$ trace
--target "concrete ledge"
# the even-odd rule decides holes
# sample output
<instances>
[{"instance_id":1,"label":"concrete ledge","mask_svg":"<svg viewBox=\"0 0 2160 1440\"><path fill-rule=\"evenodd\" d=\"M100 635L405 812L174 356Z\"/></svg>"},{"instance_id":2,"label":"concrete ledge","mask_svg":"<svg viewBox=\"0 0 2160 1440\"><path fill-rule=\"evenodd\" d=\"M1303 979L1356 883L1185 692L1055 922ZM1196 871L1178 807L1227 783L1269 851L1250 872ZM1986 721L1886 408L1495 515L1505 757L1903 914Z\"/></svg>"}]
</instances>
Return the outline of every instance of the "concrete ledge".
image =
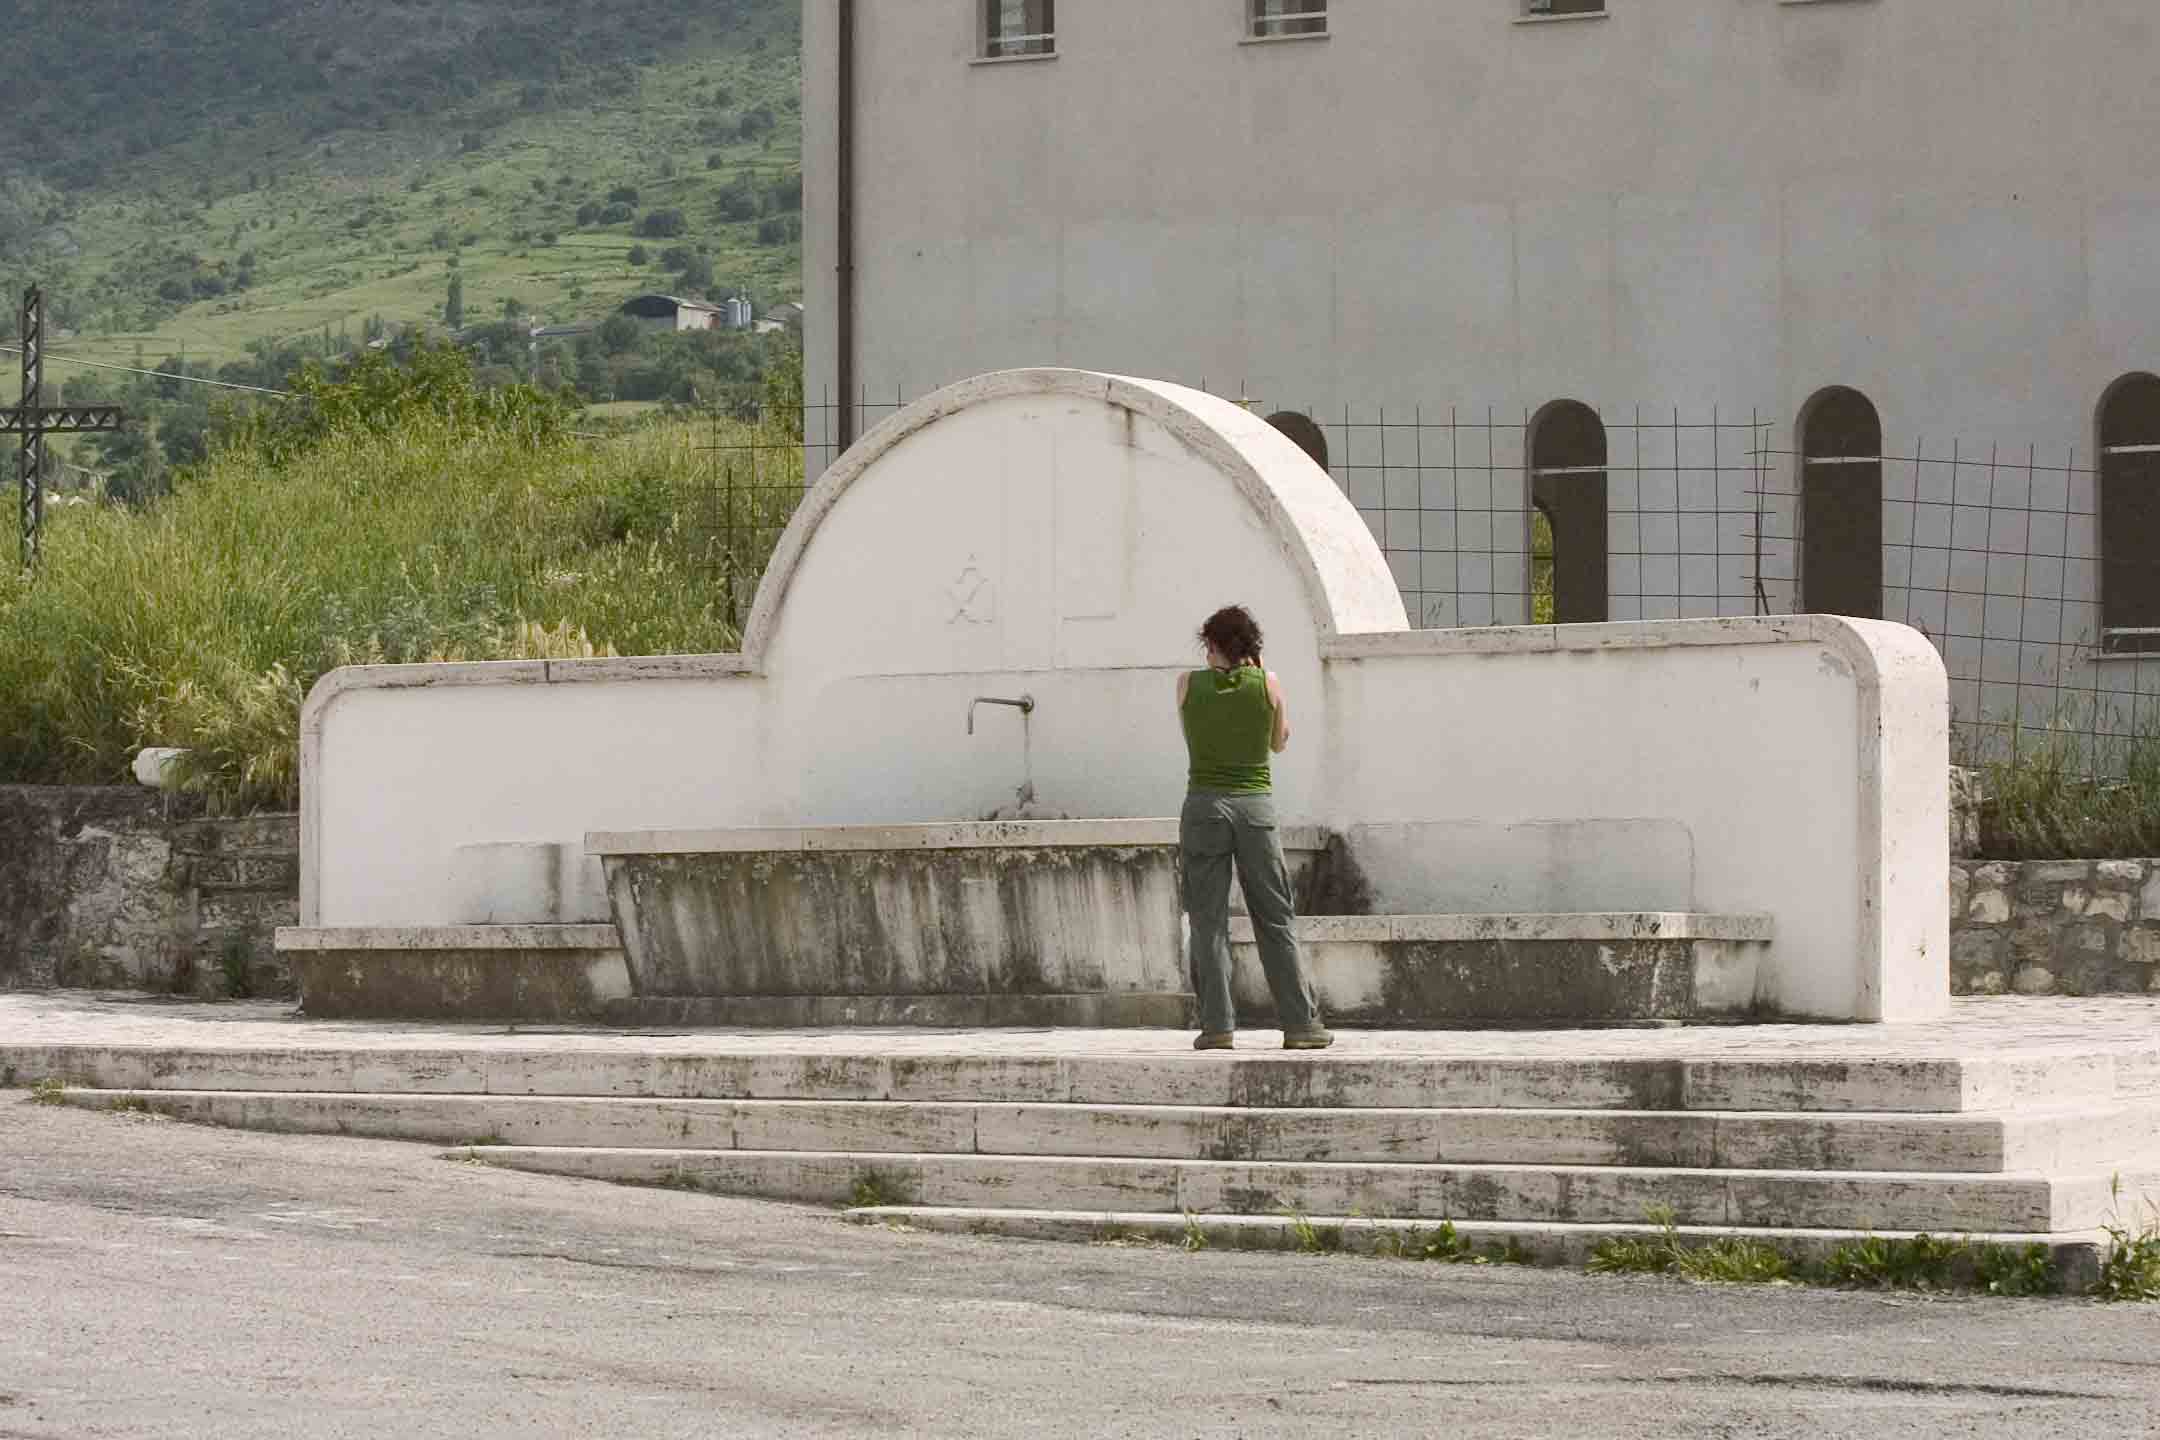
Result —
<instances>
[{"instance_id":1,"label":"concrete ledge","mask_svg":"<svg viewBox=\"0 0 2160 1440\"><path fill-rule=\"evenodd\" d=\"M1641 940L1704 940L1769 943L1774 937L1774 919L1764 915L1729 915L1677 912L1589 912L1554 914L1455 914L1298 917L1294 926L1301 942L1469 942L1495 940L1610 941ZM1235 916L1231 922L1232 943L1250 943L1253 937L1251 919Z\"/></svg>"},{"instance_id":2,"label":"concrete ledge","mask_svg":"<svg viewBox=\"0 0 2160 1440\"><path fill-rule=\"evenodd\" d=\"M751 1028L918 1027L969 1029L1003 1027L1176 1028L1187 1026L1193 1002L1187 994L1160 992L1097 994L782 996L641 996L614 1001L603 1012L608 1024L634 1028L725 1027Z\"/></svg>"},{"instance_id":3,"label":"concrete ledge","mask_svg":"<svg viewBox=\"0 0 2160 1440\"><path fill-rule=\"evenodd\" d=\"M303 1014L316 1019L483 1021L566 1023L599 1021L607 1005L630 995L630 975L616 928L610 924L280 930L276 945L289 960L299 987Z\"/></svg>"},{"instance_id":4,"label":"concrete ledge","mask_svg":"<svg viewBox=\"0 0 2160 1440\"><path fill-rule=\"evenodd\" d=\"M791 853L919 850L1174 847L1179 843L1179 820L1173 817L1100 820L953 822L909 825L595 832L585 836L585 850L592 855ZM1328 832L1318 826L1286 826L1279 832L1286 850L1318 851L1327 848Z\"/></svg>"},{"instance_id":5,"label":"concrete ledge","mask_svg":"<svg viewBox=\"0 0 2160 1440\"><path fill-rule=\"evenodd\" d=\"M276 931L275 944L280 953L331 952L600 950L621 950L620 934L614 924L534 925L472 925L421 927L284 927Z\"/></svg>"}]
</instances>

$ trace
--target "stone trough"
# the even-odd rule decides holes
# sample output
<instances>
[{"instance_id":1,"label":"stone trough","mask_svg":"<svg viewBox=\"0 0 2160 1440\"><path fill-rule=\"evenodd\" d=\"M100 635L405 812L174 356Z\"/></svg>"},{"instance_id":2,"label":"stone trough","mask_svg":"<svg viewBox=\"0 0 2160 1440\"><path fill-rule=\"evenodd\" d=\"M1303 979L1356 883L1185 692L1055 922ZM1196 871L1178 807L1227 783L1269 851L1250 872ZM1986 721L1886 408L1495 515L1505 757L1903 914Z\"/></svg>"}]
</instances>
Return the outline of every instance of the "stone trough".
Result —
<instances>
[{"instance_id":1,"label":"stone trough","mask_svg":"<svg viewBox=\"0 0 2160 1440\"><path fill-rule=\"evenodd\" d=\"M602 859L637 1001L616 1009L619 1018L660 1023L822 1024L837 1023L1181 1025L1188 1005L1174 818L609 833L589 835L586 850ZM1294 876L1309 877L1327 838L1318 828L1289 827L1283 835Z\"/></svg>"}]
</instances>

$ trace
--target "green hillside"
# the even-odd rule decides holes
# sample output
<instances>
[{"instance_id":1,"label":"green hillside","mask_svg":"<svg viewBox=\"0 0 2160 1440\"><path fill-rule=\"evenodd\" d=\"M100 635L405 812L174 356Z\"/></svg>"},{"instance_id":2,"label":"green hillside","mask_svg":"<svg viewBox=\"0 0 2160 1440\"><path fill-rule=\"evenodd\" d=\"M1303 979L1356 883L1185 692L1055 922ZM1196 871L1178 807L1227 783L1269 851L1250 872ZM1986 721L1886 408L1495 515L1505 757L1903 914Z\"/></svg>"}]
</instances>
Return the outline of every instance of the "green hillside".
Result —
<instances>
[{"instance_id":1,"label":"green hillside","mask_svg":"<svg viewBox=\"0 0 2160 1440\"><path fill-rule=\"evenodd\" d=\"M442 325L453 277L460 283L463 324L501 318L507 301L544 323L597 320L640 289L716 295L746 290L761 307L800 296L799 10L790 0L389 0L27 0L11 32L20 74L37 77L14 119L41 144L0 154L0 279L12 293L34 277L49 290L56 351L126 363L183 356L191 369L226 365L300 339L329 337L331 352L416 324Z\"/></svg>"}]
</instances>

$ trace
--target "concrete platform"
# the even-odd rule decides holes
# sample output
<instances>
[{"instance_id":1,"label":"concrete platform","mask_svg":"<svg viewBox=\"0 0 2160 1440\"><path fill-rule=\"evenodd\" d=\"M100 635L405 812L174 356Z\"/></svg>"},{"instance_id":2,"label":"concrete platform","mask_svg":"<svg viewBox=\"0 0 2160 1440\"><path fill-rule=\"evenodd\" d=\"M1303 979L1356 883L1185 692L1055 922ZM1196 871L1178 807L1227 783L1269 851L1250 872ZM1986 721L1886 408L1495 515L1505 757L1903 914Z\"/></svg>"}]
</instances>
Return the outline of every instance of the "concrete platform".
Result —
<instances>
[{"instance_id":1,"label":"concrete platform","mask_svg":"<svg viewBox=\"0 0 2160 1440\"><path fill-rule=\"evenodd\" d=\"M1331 1052L1280 1052L1274 1032L1247 1032L1234 1053L1194 1053L1183 1030L654 1031L306 1021L276 1007L62 994L0 996L0 1085L59 1080L74 1105L152 1109L186 1119L264 1130L382 1136L431 1143L462 1159L568 1176L869 1209L876 1217L1024 1235L1096 1233L1140 1214L1161 1231L1192 1218L1262 1244L1281 1215L1487 1225L1540 1255L1572 1255L1590 1236L1666 1213L1705 1234L1789 1234L1800 1247L1871 1231L2008 1236L2092 1258L2102 1226L2150 1219L2160 1176L2160 1002L1984 999L1935 1024L1606 1030L1346 1032Z\"/></svg>"}]
</instances>

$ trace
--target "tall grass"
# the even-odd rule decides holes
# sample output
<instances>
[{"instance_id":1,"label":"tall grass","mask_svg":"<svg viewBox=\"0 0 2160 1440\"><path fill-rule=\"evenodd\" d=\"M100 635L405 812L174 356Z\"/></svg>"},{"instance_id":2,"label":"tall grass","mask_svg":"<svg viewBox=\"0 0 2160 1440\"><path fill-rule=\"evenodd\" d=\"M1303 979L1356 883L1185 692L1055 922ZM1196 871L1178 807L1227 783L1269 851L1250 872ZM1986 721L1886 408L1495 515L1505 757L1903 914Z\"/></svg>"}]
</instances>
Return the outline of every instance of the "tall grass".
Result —
<instances>
[{"instance_id":1,"label":"tall grass","mask_svg":"<svg viewBox=\"0 0 2160 1440\"><path fill-rule=\"evenodd\" d=\"M118 781L142 745L175 745L192 751L189 779L217 808L288 807L296 803L298 711L318 676L343 663L724 651L739 639L718 576L755 574L792 498L787 482L733 500L735 527L710 524L712 426L699 421L598 443L414 410L392 431L361 423L336 427L296 454L243 443L213 454L173 495L142 512L100 503L49 510L43 564L34 579L16 571L17 525L12 493L0 523L0 782L85 783ZM772 443L775 463L799 486L801 457L780 438L728 433L725 443Z\"/></svg>"},{"instance_id":2,"label":"tall grass","mask_svg":"<svg viewBox=\"0 0 2160 1440\"><path fill-rule=\"evenodd\" d=\"M2160 854L2160 727L2149 713L2138 715L2135 725L2103 725L2094 702L2066 702L2048 726L2011 726L2002 753L1982 761L1981 855L1992 860L2133 858Z\"/></svg>"}]
</instances>

